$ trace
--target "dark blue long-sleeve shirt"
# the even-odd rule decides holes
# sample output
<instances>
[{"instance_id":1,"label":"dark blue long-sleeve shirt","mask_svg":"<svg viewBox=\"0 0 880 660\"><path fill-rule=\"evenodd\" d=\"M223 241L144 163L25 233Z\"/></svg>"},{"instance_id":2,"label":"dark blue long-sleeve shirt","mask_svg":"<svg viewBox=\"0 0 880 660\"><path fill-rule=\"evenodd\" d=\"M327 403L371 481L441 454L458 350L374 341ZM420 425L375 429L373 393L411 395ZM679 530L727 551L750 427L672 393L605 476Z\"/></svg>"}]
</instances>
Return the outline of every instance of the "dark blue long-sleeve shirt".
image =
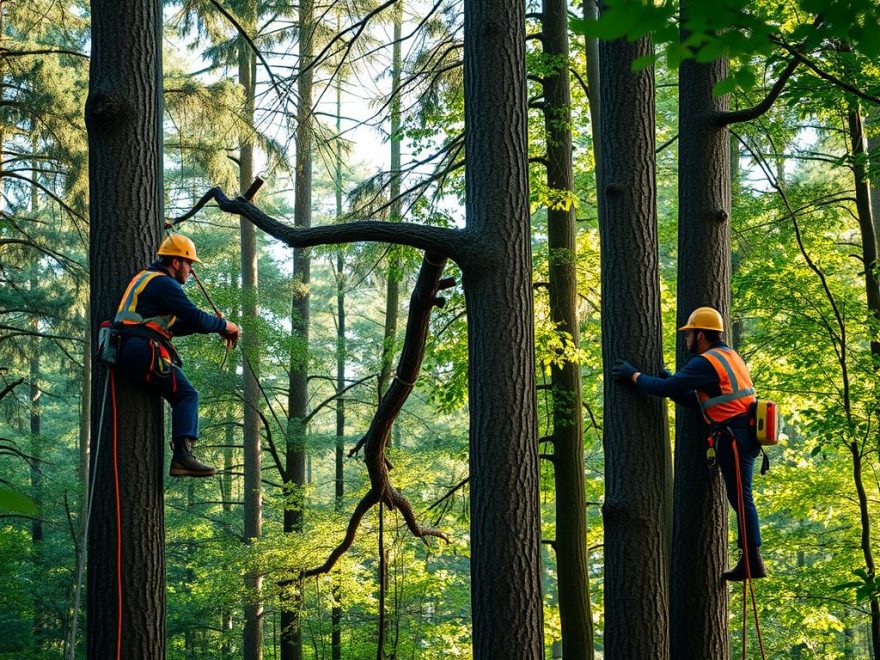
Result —
<instances>
[{"instance_id":1,"label":"dark blue long-sleeve shirt","mask_svg":"<svg viewBox=\"0 0 880 660\"><path fill-rule=\"evenodd\" d=\"M699 355L690 359L684 367L668 378L658 378L641 372L635 383L639 389L655 396L668 397L681 405L688 407L698 407L699 405L695 390L699 390L713 397L722 395L718 373L706 357ZM713 344L711 348L729 348L722 340Z\"/></svg>"},{"instance_id":2,"label":"dark blue long-sleeve shirt","mask_svg":"<svg viewBox=\"0 0 880 660\"><path fill-rule=\"evenodd\" d=\"M144 318L172 314L177 317L170 330L174 336L183 336L199 333L209 334L225 330L226 326L225 320L201 310L193 304L186 294L181 284L171 276L153 278L139 295L136 312ZM151 264L148 270L169 274L159 262Z\"/></svg>"}]
</instances>

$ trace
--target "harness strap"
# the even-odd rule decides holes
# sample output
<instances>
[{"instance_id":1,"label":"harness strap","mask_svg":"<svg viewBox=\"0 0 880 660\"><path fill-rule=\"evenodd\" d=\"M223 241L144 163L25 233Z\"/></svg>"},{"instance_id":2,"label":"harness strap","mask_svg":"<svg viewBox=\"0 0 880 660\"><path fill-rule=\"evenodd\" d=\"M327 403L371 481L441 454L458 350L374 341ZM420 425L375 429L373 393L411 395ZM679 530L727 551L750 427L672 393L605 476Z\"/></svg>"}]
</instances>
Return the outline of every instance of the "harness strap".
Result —
<instances>
[{"instance_id":1,"label":"harness strap","mask_svg":"<svg viewBox=\"0 0 880 660\"><path fill-rule=\"evenodd\" d=\"M708 408L716 405L752 396L756 393L753 387L744 389L736 390L730 393L704 400L700 402L701 409L704 411Z\"/></svg>"}]
</instances>

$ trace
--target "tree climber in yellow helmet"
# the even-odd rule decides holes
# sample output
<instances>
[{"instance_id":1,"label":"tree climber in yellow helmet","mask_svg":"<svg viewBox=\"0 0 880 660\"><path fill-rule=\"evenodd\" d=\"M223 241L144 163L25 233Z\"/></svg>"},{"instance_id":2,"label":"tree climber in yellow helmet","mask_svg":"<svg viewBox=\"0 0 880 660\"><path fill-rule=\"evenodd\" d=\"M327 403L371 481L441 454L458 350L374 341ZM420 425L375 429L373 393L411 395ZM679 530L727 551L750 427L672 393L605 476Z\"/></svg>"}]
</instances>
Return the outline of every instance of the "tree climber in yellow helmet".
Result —
<instances>
[{"instance_id":1,"label":"tree climber in yellow helmet","mask_svg":"<svg viewBox=\"0 0 880 660\"><path fill-rule=\"evenodd\" d=\"M660 377L654 377L640 372L626 361L617 360L612 369L612 376L619 381L633 384L640 390L656 396L669 397L681 405L700 408L707 423L719 439L714 447L724 480L729 503L739 514L735 455L733 451L733 441L737 444L744 505L745 530L740 529L740 518L737 514L738 543L743 555L736 566L722 575L728 581L743 581L746 576L745 558L747 552L750 578L764 578L766 572L760 552L761 541L758 516L752 493L752 478L755 461L761 450L750 426L751 405L756 401L749 371L741 357L721 340L723 321L720 313L712 307L700 307L692 312L687 323L678 330L686 333L687 346L693 357L675 375L664 370ZM744 530L748 548L743 547Z\"/></svg>"},{"instance_id":2,"label":"tree climber in yellow helmet","mask_svg":"<svg viewBox=\"0 0 880 660\"><path fill-rule=\"evenodd\" d=\"M194 262L200 264L193 241L182 234L172 234L164 239L157 253L157 261L133 277L120 302L114 324L122 336L117 361L119 371L163 397L172 407L172 455L170 476L208 477L215 474L215 469L198 461L193 454L192 447L198 436L198 394L180 368L182 363L171 341L172 337L201 333L205 334L216 333L228 340L236 341L240 330L236 324L198 309L187 296L182 286L190 276Z\"/></svg>"}]
</instances>

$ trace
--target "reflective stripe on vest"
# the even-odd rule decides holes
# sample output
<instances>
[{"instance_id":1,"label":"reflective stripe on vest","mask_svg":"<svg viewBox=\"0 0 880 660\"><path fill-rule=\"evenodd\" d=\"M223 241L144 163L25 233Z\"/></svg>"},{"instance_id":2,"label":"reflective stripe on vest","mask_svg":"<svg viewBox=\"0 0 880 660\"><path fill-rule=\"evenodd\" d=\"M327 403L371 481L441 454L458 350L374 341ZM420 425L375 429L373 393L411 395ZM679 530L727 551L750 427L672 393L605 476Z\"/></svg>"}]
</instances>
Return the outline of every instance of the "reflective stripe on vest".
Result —
<instances>
[{"instance_id":1,"label":"reflective stripe on vest","mask_svg":"<svg viewBox=\"0 0 880 660\"><path fill-rule=\"evenodd\" d=\"M146 326L168 340L172 337L171 328L176 320L176 315L164 315L147 318L142 317L137 311L139 296L150 282L157 277L168 276L164 273L146 270L136 274L129 284L120 302L114 322L126 325L139 325Z\"/></svg>"},{"instance_id":2,"label":"reflective stripe on vest","mask_svg":"<svg viewBox=\"0 0 880 660\"><path fill-rule=\"evenodd\" d=\"M748 369L739 355L731 349L715 348L702 354L712 365L718 375L721 392L719 396L711 397L703 391L697 391L703 416L709 424L719 423L741 414L748 412L750 406L755 400L753 386Z\"/></svg>"}]
</instances>

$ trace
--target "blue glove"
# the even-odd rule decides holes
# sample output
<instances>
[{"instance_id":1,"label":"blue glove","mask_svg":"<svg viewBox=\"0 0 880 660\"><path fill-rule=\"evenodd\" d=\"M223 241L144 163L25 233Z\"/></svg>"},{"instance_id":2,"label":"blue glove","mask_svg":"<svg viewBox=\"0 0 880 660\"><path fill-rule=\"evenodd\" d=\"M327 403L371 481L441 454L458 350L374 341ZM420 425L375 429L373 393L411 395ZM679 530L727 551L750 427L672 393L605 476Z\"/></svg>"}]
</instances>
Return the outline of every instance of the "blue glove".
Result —
<instances>
[{"instance_id":1,"label":"blue glove","mask_svg":"<svg viewBox=\"0 0 880 660\"><path fill-rule=\"evenodd\" d=\"M638 370L625 360L617 359L612 367L611 374L614 379L619 381L632 383L632 377Z\"/></svg>"}]
</instances>

